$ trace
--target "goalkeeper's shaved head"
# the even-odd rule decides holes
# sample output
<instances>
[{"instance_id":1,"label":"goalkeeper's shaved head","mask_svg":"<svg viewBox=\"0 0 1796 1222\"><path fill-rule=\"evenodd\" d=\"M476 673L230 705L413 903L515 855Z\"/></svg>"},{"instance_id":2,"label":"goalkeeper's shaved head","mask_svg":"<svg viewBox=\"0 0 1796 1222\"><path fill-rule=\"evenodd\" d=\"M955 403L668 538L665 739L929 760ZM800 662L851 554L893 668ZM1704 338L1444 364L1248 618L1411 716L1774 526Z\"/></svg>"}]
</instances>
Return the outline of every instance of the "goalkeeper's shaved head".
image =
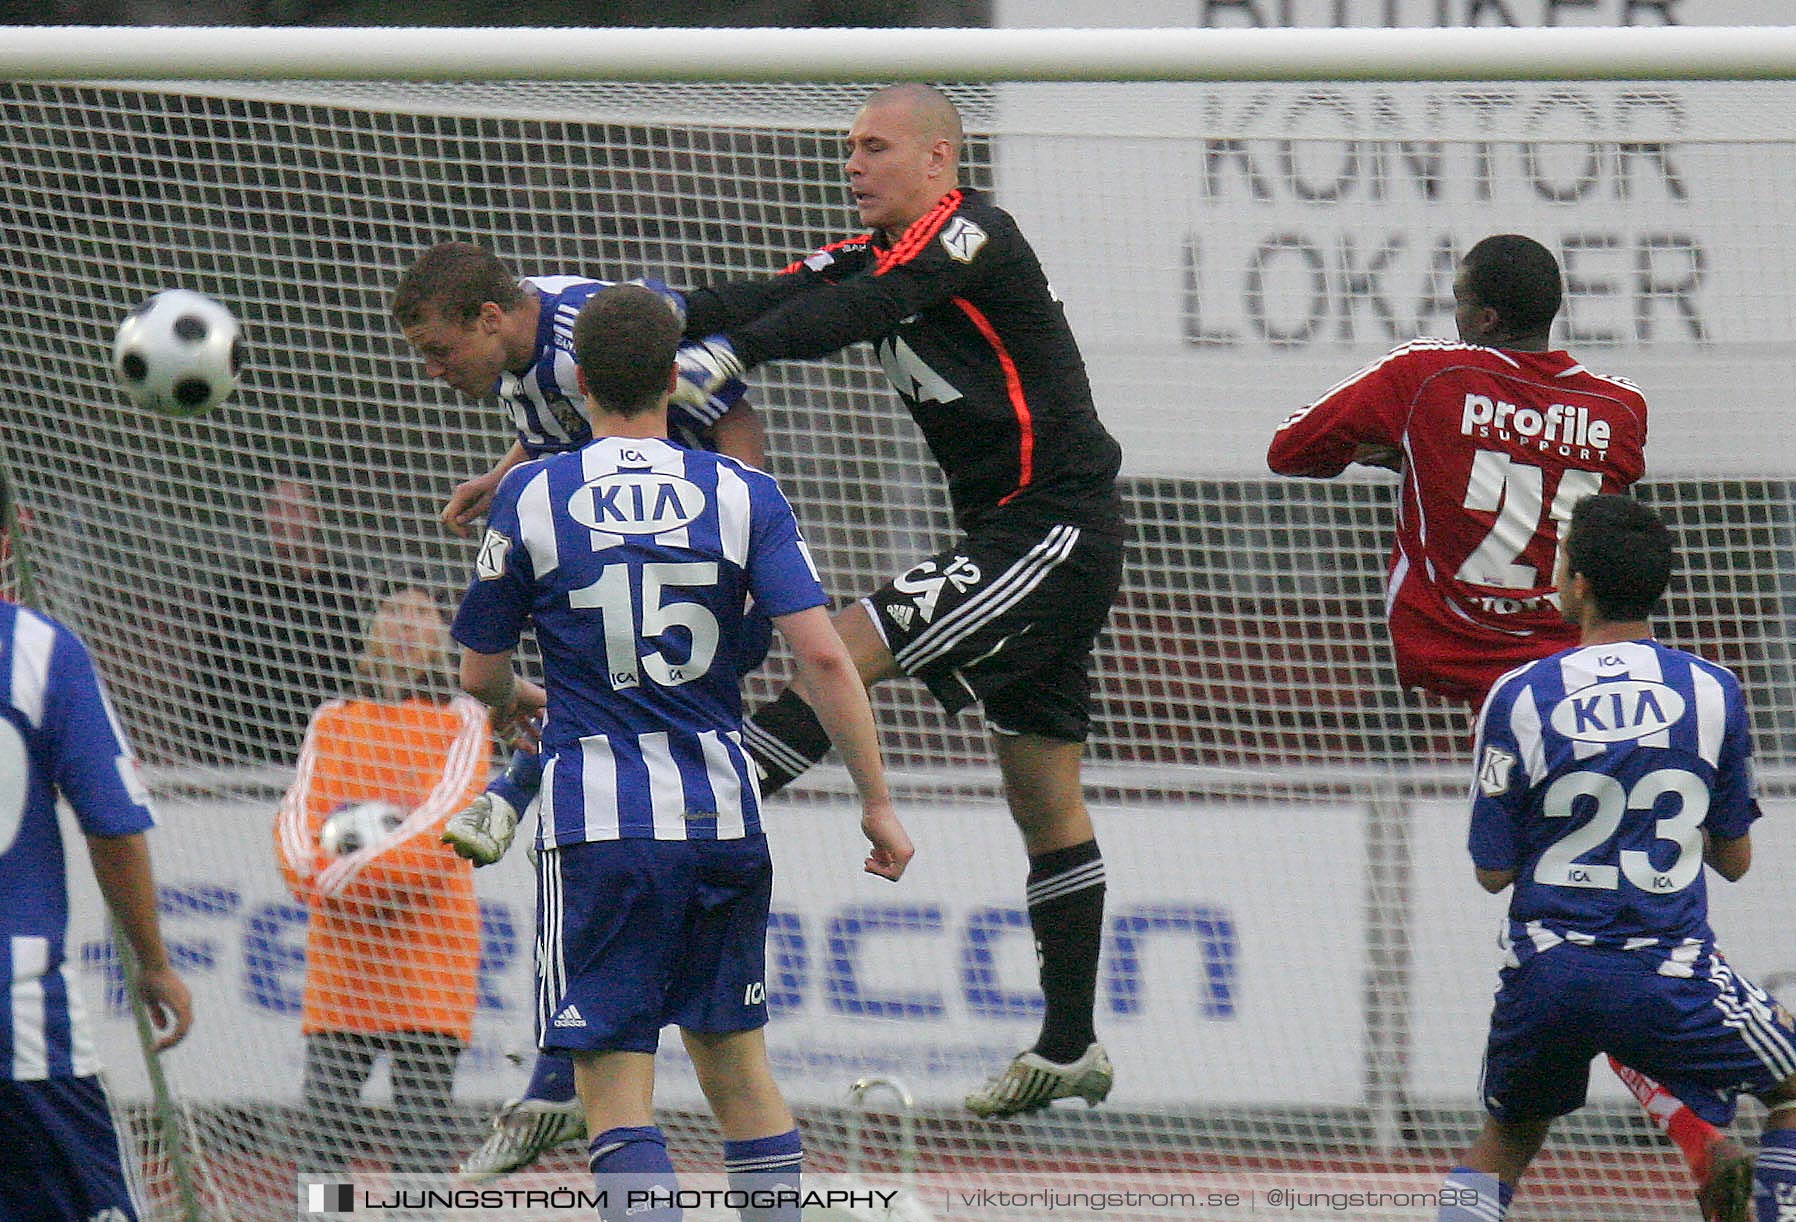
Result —
<instances>
[{"instance_id":1,"label":"goalkeeper's shaved head","mask_svg":"<svg viewBox=\"0 0 1796 1222\"><path fill-rule=\"evenodd\" d=\"M869 95L856 114L846 138L847 159L843 168L861 221L894 243L947 193L958 188L958 164L963 133L957 109L942 92L924 83L906 82L884 87Z\"/></svg>"},{"instance_id":2,"label":"goalkeeper's shaved head","mask_svg":"<svg viewBox=\"0 0 1796 1222\"><path fill-rule=\"evenodd\" d=\"M877 105L898 105L907 108L924 137L931 140L947 139L952 147L954 157L957 162L965 139L962 121L956 105L936 87L922 82L901 82L877 90L863 102L863 109Z\"/></svg>"},{"instance_id":3,"label":"goalkeeper's shaved head","mask_svg":"<svg viewBox=\"0 0 1796 1222\"><path fill-rule=\"evenodd\" d=\"M617 283L592 295L581 309L573 327L574 354L587 392L604 411L627 417L638 416L658 408L667 395L681 333L681 324L664 297L639 285Z\"/></svg>"}]
</instances>

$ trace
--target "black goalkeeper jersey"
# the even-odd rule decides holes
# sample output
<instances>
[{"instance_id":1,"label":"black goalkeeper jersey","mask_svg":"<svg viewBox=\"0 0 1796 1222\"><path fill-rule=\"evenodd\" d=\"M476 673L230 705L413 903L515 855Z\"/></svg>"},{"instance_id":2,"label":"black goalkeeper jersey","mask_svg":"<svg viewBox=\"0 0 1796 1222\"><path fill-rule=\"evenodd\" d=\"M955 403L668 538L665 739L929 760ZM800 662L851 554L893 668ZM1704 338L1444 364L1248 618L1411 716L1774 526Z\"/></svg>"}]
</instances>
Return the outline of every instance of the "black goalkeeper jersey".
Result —
<instances>
[{"instance_id":1,"label":"black goalkeeper jersey","mask_svg":"<svg viewBox=\"0 0 1796 1222\"><path fill-rule=\"evenodd\" d=\"M964 531L975 529L1012 507L1102 531L1121 532L1122 516L1115 484L1122 451L1097 417L1081 353L1032 249L1009 215L977 190L961 189L948 193L893 244L867 236L829 246L775 278L696 290L688 295L687 334L697 337L723 332L748 367L773 360L817 358L861 340L872 342L885 372L920 428L945 476L957 522Z\"/></svg>"}]
</instances>

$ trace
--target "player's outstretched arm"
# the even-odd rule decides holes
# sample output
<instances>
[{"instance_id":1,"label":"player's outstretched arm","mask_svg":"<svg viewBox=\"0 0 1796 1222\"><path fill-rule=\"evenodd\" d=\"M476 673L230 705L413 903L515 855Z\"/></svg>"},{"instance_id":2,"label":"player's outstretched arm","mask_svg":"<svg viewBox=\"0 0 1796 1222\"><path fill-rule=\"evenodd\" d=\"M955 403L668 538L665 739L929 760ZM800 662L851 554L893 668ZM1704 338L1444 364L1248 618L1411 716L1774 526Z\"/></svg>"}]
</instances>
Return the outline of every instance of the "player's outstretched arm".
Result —
<instances>
[{"instance_id":1,"label":"player's outstretched arm","mask_svg":"<svg viewBox=\"0 0 1796 1222\"><path fill-rule=\"evenodd\" d=\"M192 1002L188 988L173 970L159 930L152 867L147 843L142 832L121 836L87 836L89 853L98 886L139 963L137 987L158 1035L156 1050L163 1051L183 1039L192 1025Z\"/></svg>"},{"instance_id":2,"label":"player's outstretched arm","mask_svg":"<svg viewBox=\"0 0 1796 1222\"><path fill-rule=\"evenodd\" d=\"M1294 477L1333 478L1353 463L1402 470L1401 443L1405 427L1404 406L1411 401L1418 372L1402 357L1388 356L1350 376L1318 400L1289 414L1276 430L1268 448L1268 466L1275 473Z\"/></svg>"},{"instance_id":3,"label":"player's outstretched arm","mask_svg":"<svg viewBox=\"0 0 1796 1222\"><path fill-rule=\"evenodd\" d=\"M900 877L914 854L914 846L897 815L886 782L875 726L865 689L846 647L822 606L774 618L774 623L790 646L807 699L840 754L856 786L862 802L862 831L873 846L863 866L866 871L894 881Z\"/></svg>"},{"instance_id":4,"label":"player's outstretched arm","mask_svg":"<svg viewBox=\"0 0 1796 1222\"><path fill-rule=\"evenodd\" d=\"M518 678L512 666L513 650L497 654L485 654L463 647L458 678L463 689L489 708L492 728L501 740L511 747L534 746L540 742L541 727L540 716L546 705L546 692L538 684Z\"/></svg>"},{"instance_id":5,"label":"player's outstretched arm","mask_svg":"<svg viewBox=\"0 0 1796 1222\"><path fill-rule=\"evenodd\" d=\"M806 263L800 262L778 275L686 290L683 296L685 311L685 333L688 338L698 338L752 321L795 297L838 278L820 274ZM833 267L839 277L848 264L826 251L812 258Z\"/></svg>"},{"instance_id":6,"label":"player's outstretched arm","mask_svg":"<svg viewBox=\"0 0 1796 1222\"><path fill-rule=\"evenodd\" d=\"M506 472L530 457L520 442L514 442L511 448L491 469L456 486L441 512L440 518L449 528L462 537L471 537L477 519L488 510L494 492Z\"/></svg>"}]
</instances>

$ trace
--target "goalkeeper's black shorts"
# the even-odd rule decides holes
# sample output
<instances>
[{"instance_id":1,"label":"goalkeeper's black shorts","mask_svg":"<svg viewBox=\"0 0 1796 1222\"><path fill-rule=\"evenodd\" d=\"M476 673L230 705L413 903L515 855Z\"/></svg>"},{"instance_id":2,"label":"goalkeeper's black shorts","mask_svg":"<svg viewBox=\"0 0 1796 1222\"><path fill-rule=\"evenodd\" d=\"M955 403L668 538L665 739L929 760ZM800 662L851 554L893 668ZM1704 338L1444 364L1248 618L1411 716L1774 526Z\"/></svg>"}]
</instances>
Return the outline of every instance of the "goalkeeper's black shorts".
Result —
<instances>
[{"instance_id":1,"label":"goalkeeper's black shorts","mask_svg":"<svg viewBox=\"0 0 1796 1222\"><path fill-rule=\"evenodd\" d=\"M1083 742L1090 730L1091 654L1120 587L1124 544L1117 536L1063 523L1042 523L1033 527L1009 522L1001 529L981 530L924 560L862 600L903 672L923 682L951 715L978 701L997 732L1038 735L1068 742Z\"/></svg>"}]
</instances>

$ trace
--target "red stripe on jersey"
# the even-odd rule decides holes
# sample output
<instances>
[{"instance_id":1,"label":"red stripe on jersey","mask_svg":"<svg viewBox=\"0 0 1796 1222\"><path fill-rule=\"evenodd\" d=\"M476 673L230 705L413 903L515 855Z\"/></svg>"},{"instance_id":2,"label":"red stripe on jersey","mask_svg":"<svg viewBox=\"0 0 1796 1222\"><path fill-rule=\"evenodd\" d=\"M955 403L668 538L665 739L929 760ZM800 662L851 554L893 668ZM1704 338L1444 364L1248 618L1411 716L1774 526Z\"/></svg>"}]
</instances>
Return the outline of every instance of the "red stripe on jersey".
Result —
<instances>
[{"instance_id":1,"label":"red stripe on jersey","mask_svg":"<svg viewBox=\"0 0 1796 1222\"><path fill-rule=\"evenodd\" d=\"M935 238L951 215L957 210L963 199L962 191L956 189L941 198L934 207L911 225L890 249L878 253L876 274L881 274L914 258Z\"/></svg>"},{"instance_id":2,"label":"red stripe on jersey","mask_svg":"<svg viewBox=\"0 0 1796 1222\"><path fill-rule=\"evenodd\" d=\"M795 274L805 268L808 258L813 257L817 253L832 252L851 245L871 242L874 235L869 233L827 244L809 256L804 259L797 260L785 267L779 274L784 275Z\"/></svg>"},{"instance_id":3,"label":"red stripe on jersey","mask_svg":"<svg viewBox=\"0 0 1796 1222\"><path fill-rule=\"evenodd\" d=\"M1032 483L1034 439L1032 415L1016 365L1007 348L987 317L969 301L954 297L953 302L973 323L992 348L1004 375L1007 393L1019 426L1019 476L1017 487L1000 499L999 504L1005 504Z\"/></svg>"}]
</instances>

